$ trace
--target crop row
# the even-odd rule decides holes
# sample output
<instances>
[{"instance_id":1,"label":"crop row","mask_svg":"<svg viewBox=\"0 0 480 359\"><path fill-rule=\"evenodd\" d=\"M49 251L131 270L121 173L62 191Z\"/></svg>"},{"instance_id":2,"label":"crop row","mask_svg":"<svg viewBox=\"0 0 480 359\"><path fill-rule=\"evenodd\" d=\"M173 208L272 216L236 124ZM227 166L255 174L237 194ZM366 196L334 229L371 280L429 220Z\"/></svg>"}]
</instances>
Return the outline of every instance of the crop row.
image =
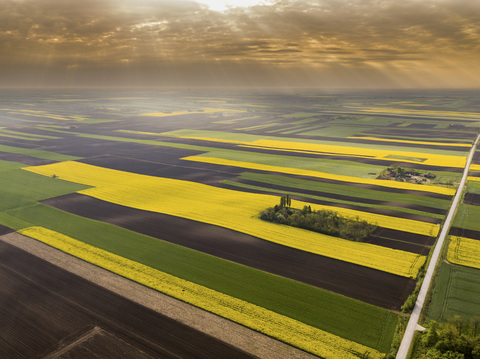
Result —
<instances>
[{"instance_id":1,"label":"crop row","mask_svg":"<svg viewBox=\"0 0 480 359\"><path fill-rule=\"evenodd\" d=\"M34 226L18 231L22 234L36 239L70 254L113 272L174 297L251 328L285 342L322 357L339 359L357 358L361 355L369 355L369 358L380 358L384 356L377 351L359 344L344 339L255 305L151 268L142 264L89 245L57 232L42 227Z\"/></svg>"},{"instance_id":2,"label":"crop row","mask_svg":"<svg viewBox=\"0 0 480 359\"><path fill-rule=\"evenodd\" d=\"M33 172L95 187L78 192L106 201L138 209L168 214L220 226L231 229L294 248L408 277L416 277L419 269L425 260L424 256L365 243L353 242L309 231L261 221L258 217L259 212L274 205L279 200L275 196L235 191L192 182L142 175L99 167L76 162L65 162L49 165L24 168ZM428 235L436 235L438 231L437 225L411 220L346 209L316 205L312 205L312 210L329 209L339 210L340 214L346 217L358 217L374 224L378 224L384 227ZM292 205L300 209L309 203L294 201Z\"/></svg>"},{"instance_id":3,"label":"crop row","mask_svg":"<svg viewBox=\"0 0 480 359\"><path fill-rule=\"evenodd\" d=\"M450 242L447 254L447 258L449 262L476 268L480 268L480 241L468 238L455 236L450 236Z\"/></svg>"}]
</instances>

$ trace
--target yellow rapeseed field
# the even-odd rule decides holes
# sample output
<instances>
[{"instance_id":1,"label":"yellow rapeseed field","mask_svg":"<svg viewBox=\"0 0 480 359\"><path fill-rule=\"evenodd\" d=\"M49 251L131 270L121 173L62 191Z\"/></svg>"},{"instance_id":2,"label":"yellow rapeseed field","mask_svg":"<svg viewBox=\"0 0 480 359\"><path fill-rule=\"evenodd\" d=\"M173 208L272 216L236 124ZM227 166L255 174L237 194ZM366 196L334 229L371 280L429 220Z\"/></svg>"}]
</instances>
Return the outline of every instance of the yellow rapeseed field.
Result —
<instances>
[{"instance_id":1,"label":"yellow rapeseed field","mask_svg":"<svg viewBox=\"0 0 480 359\"><path fill-rule=\"evenodd\" d=\"M220 188L192 182L137 174L109 169L71 161L47 165L23 168L29 171L48 176L55 176L61 179L96 187L78 192L103 200L129 207L177 216L228 228L283 245L396 274L408 277L416 277L419 269L425 260L424 256L365 243L354 242L301 229L263 221L258 218L259 212L276 204L278 200L277 196L250 193ZM421 234L436 235L438 231L438 226L423 222L319 205L311 205L315 209L332 209L347 216L356 217L390 228ZM301 208L309 203L291 201L294 207Z\"/></svg>"},{"instance_id":2,"label":"yellow rapeseed field","mask_svg":"<svg viewBox=\"0 0 480 359\"><path fill-rule=\"evenodd\" d=\"M201 109L189 111L188 110L182 111L169 112L165 113L160 112L156 113L150 113L142 114L142 116L163 117L168 116L172 116L188 114L201 114L210 113L223 112L238 113L245 112L244 110L240 110L224 108L201 108Z\"/></svg>"},{"instance_id":3,"label":"yellow rapeseed field","mask_svg":"<svg viewBox=\"0 0 480 359\"><path fill-rule=\"evenodd\" d=\"M168 274L136 262L84 243L75 239L43 227L29 227L19 231L22 234L38 240L84 260L171 296L226 318L324 358L335 359L359 359L354 353L369 353L369 358L379 359L384 356L378 351L307 325L303 323L268 310L264 308Z\"/></svg>"},{"instance_id":4,"label":"yellow rapeseed field","mask_svg":"<svg viewBox=\"0 0 480 359\"><path fill-rule=\"evenodd\" d=\"M426 117L432 116L453 118L457 118L477 120L480 116L480 114L476 112L467 112L449 111L427 110L406 109L402 109L389 107L373 107L345 106L345 107L358 109L358 111L374 113L397 114L413 115L428 116Z\"/></svg>"},{"instance_id":5,"label":"yellow rapeseed field","mask_svg":"<svg viewBox=\"0 0 480 359\"><path fill-rule=\"evenodd\" d=\"M450 236L450 243L448 248L447 259L449 262L480 269L480 240L476 240L468 238L455 236Z\"/></svg>"},{"instance_id":6,"label":"yellow rapeseed field","mask_svg":"<svg viewBox=\"0 0 480 359\"><path fill-rule=\"evenodd\" d=\"M408 140L392 139L375 137L361 136L356 136L352 137L346 137L352 139L357 139L388 142L400 143L419 144L423 144L435 146L443 146L460 147L471 148L472 144L462 143L454 143L432 142L424 141Z\"/></svg>"},{"instance_id":7,"label":"yellow rapeseed field","mask_svg":"<svg viewBox=\"0 0 480 359\"><path fill-rule=\"evenodd\" d=\"M192 161L208 163L252 169L273 172L328 179L350 183L356 183L367 184L385 187L409 190L420 191L442 194L453 196L456 191L455 189L435 186L428 186L411 183L385 180L370 179L350 176L332 174L330 173L292 168L252 163L211 157L192 156L182 158L182 159Z\"/></svg>"}]
</instances>

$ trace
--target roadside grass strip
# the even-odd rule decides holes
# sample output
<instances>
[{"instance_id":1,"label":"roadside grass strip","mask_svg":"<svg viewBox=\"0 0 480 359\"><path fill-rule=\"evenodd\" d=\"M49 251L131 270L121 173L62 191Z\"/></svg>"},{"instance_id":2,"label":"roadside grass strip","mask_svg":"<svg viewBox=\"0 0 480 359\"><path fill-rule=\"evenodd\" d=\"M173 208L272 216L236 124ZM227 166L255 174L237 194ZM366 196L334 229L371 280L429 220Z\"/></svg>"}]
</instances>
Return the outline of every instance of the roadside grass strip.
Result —
<instances>
[{"instance_id":1,"label":"roadside grass strip","mask_svg":"<svg viewBox=\"0 0 480 359\"><path fill-rule=\"evenodd\" d=\"M274 196L244 192L215 187L193 182L143 175L115 170L74 162L63 162L49 165L23 168L29 171L48 176L54 175L61 179L96 187L78 192L106 201L133 208L172 215L228 228L283 245L407 277L416 278L419 269L425 261L424 256L365 243L349 241L297 228L266 222L259 219L259 212L277 203L278 197ZM312 209L332 209L347 217L360 218L383 227L432 236L436 236L438 232L438 225L406 219L320 205L311 205ZM293 201L293 207L300 208L310 203Z\"/></svg>"},{"instance_id":2,"label":"roadside grass strip","mask_svg":"<svg viewBox=\"0 0 480 359\"><path fill-rule=\"evenodd\" d=\"M247 162L212 157L198 156L190 156L182 158L184 160L199 162L229 166L265 171L275 173L280 173L310 177L327 179L349 183L357 183L398 189L436 193L451 196L455 194L456 190L451 188L421 185L412 183L373 179L342 175L338 175L330 173L299 169L288 167L284 167Z\"/></svg>"},{"instance_id":3,"label":"roadside grass strip","mask_svg":"<svg viewBox=\"0 0 480 359\"><path fill-rule=\"evenodd\" d=\"M349 139L357 139L364 140L379 141L393 143L406 143L415 145L416 144L436 146L442 146L461 147L465 147L467 151L469 149L470 149L472 145L471 144L461 143L454 143L434 142L422 141L408 140L392 139L376 137L360 136L350 136Z\"/></svg>"},{"instance_id":4,"label":"roadside grass strip","mask_svg":"<svg viewBox=\"0 0 480 359\"><path fill-rule=\"evenodd\" d=\"M480 241L468 238L456 236L450 236L450 243L448 249L447 255L447 259L449 262L466 266L480 269Z\"/></svg>"},{"instance_id":5,"label":"roadside grass strip","mask_svg":"<svg viewBox=\"0 0 480 359\"><path fill-rule=\"evenodd\" d=\"M373 349L342 338L253 304L171 275L87 244L62 234L43 227L34 226L17 231L23 235L36 239L53 247L110 271L171 296L223 317L324 358L341 359L353 359L361 357L378 358L383 358L383 354Z\"/></svg>"}]
</instances>

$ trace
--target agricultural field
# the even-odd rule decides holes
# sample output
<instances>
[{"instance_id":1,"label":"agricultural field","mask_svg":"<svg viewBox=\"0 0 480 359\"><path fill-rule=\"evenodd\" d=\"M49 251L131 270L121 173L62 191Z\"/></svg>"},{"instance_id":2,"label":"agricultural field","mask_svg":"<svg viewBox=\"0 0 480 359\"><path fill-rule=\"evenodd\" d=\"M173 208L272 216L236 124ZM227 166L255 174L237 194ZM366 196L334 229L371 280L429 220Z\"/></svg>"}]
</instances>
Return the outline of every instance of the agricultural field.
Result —
<instances>
[{"instance_id":1,"label":"agricultural field","mask_svg":"<svg viewBox=\"0 0 480 359\"><path fill-rule=\"evenodd\" d=\"M5 93L0 108L0 234L17 232L161 292L322 358L381 358L396 351L408 313L400 311L423 272L456 190L477 131L479 110L474 93L427 93L420 100L402 91L370 94L346 93L327 95L268 93L177 91L113 91L108 95L90 90ZM278 204L283 195L291 197L291 208L334 211L341 217L366 221L377 228L363 241L357 242L259 219L260 212ZM472 166L468 190L450 233L452 238L450 262L476 267L475 256L467 257L465 253L476 253L480 230L475 219L480 203L480 186ZM384 178L380 175L392 167L403 173ZM462 108L449 96L461 98Z\"/></svg>"}]
</instances>

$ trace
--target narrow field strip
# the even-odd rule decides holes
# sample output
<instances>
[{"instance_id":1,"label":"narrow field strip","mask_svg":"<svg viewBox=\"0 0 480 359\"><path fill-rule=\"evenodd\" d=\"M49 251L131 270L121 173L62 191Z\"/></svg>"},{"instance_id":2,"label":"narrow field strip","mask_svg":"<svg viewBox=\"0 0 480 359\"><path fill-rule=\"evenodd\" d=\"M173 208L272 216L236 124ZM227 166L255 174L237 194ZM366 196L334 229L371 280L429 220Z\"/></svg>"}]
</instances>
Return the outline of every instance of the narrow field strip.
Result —
<instances>
[{"instance_id":1,"label":"narrow field strip","mask_svg":"<svg viewBox=\"0 0 480 359\"><path fill-rule=\"evenodd\" d=\"M463 237L455 236L450 236L450 241L447 254L447 259L449 262L466 266L480 269L480 241L478 240Z\"/></svg>"},{"instance_id":2,"label":"narrow field strip","mask_svg":"<svg viewBox=\"0 0 480 359\"><path fill-rule=\"evenodd\" d=\"M229 166L265 171L275 173L280 173L327 179L349 183L357 183L392 188L416 191L420 191L441 194L451 196L455 194L456 190L451 188L421 185L410 183L384 180L380 180L333 174L329 173L309 170L305 170L293 168L268 165L224 159L220 158L199 156L190 156L182 158L184 160L199 162Z\"/></svg>"},{"instance_id":3,"label":"narrow field strip","mask_svg":"<svg viewBox=\"0 0 480 359\"><path fill-rule=\"evenodd\" d=\"M177 111L168 113L157 112L159 113L149 113L141 114L141 116L160 117L173 116L189 114L204 114L220 112L239 113L247 112L244 110L240 110L225 108L202 108L200 109L191 111L185 110L187 111Z\"/></svg>"},{"instance_id":4,"label":"narrow field strip","mask_svg":"<svg viewBox=\"0 0 480 359\"><path fill-rule=\"evenodd\" d=\"M425 257L410 253L358 242L349 241L309 231L262 221L258 217L259 212L276 204L278 200L276 196L256 194L219 188L198 183L136 174L99 167L76 162L64 162L50 165L23 168L27 170L50 177L54 175L63 180L89 185L96 188L84 190L79 192L99 199L133 208L168 214L224 227L287 246L341 260L400 275L415 278L419 269L425 261ZM346 209L316 205L312 205L312 209L332 209L347 217L359 217L372 223L377 223L383 227L436 237L438 225ZM301 208L309 203L294 201L292 206Z\"/></svg>"},{"instance_id":5,"label":"narrow field strip","mask_svg":"<svg viewBox=\"0 0 480 359\"><path fill-rule=\"evenodd\" d=\"M358 358L362 354L368 353L370 358L382 358L383 354L370 348L341 338L263 308L165 273L139 263L89 245L57 232L41 227L34 226L23 229L19 233L41 241L58 249L142 284L248 327L302 349L322 357L336 359Z\"/></svg>"},{"instance_id":6,"label":"narrow field strip","mask_svg":"<svg viewBox=\"0 0 480 359\"><path fill-rule=\"evenodd\" d=\"M66 161L80 159L80 157L65 155L47 151L32 149L18 147L5 145L0 145L0 151L10 153L21 154L26 155L37 158L58 161Z\"/></svg>"},{"instance_id":7,"label":"narrow field strip","mask_svg":"<svg viewBox=\"0 0 480 359\"><path fill-rule=\"evenodd\" d=\"M390 139L378 137L358 136L350 136L349 139L359 139L364 140L379 141L393 143L406 143L415 145L416 144L439 146L463 147L467 150L471 148L471 144L461 143L454 143L436 142L422 141L410 140Z\"/></svg>"}]
</instances>

